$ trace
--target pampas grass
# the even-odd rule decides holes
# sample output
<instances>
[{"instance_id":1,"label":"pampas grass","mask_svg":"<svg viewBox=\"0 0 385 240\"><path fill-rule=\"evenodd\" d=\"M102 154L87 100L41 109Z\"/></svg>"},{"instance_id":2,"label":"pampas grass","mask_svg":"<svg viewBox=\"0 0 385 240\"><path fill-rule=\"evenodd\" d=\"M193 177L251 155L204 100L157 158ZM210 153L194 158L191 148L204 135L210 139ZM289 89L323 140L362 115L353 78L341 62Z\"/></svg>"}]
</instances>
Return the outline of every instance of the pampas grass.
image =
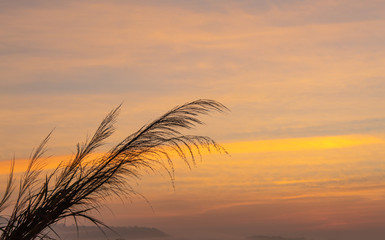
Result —
<instances>
[{"instance_id":1,"label":"pampas grass","mask_svg":"<svg viewBox=\"0 0 385 240\"><path fill-rule=\"evenodd\" d=\"M213 111L221 112L227 109L223 104L212 100L203 99L194 101L174 108L159 118L127 137L102 156L90 159L90 154L100 147L103 143L115 130L113 125L120 110L120 106L110 112L101 123L92 137L83 144L78 144L75 156L67 162L62 162L52 172L42 175L44 163L41 158L51 134L47 136L33 153L26 171L16 187L13 172L15 161L12 161L10 172L3 197L0 201L0 213L9 207L13 207L10 216L1 216L6 222L0 226L1 240L15 240L54 239L53 235L60 239L52 227L55 223L67 218L71 218L77 223L78 219L83 218L88 220L100 227L107 227L101 220L92 216L90 211L100 209L102 203L108 196L115 195L121 197L137 194L130 185L130 178L139 176L139 170L147 169L155 170L160 167L166 169L173 182L173 165L170 153L174 152L188 164L195 164L195 156L200 154L201 149L214 149L220 152L227 152L211 138L205 136L185 135L180 132L181 129L189 129L203 122L197 117ZM15 195L15 200L11 201L11 195Z\"/></svg>"}]
</instances>

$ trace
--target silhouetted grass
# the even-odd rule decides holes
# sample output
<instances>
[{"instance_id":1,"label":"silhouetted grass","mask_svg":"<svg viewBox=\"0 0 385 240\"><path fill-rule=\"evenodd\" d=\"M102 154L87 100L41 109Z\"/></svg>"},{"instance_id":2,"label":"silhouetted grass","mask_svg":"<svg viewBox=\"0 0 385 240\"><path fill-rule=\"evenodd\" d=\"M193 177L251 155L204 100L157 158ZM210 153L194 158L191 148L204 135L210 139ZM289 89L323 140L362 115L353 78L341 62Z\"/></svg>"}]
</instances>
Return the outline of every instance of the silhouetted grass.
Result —
<instances>
[{"instance_id":1,"label":"silhouetted grass","mask_svg":"<svg viewBox=\"0 0 385 240\"><path fill-rule=\"evenodd\" d=\"M0 227L2 233L0 239L8 240L52 239L52 233L60 238L52 228L53 224L68 217L73 218L76 224L79 218L84 218L99 226L107 226L100 220L90 215L90 211L99 209L103 200L113 194L120 197L135 194L129 183L129 179L139 175L138 170L145 168L155 170L155 167L160 166L167 170L173 182L173 164L169 154L170 150L177 153L188 165L195 162L195 154L200 155L200 148L214 149L220 152L226 151L211 138L204 136L184 135L178 130L191 128L198 124L202 124L198 117L211 111L222 111L227 109L224 105L212 100L203 99L191 102L174 108L159 118L130 135L102 156L94 159L88 159L95 150L102 145L104 140L110 136L115 131L113 125L120 110L120 106L109 113L101 123L92 138L82 144L78 144L75 156L69 162L61 162L55 170L41 177L44 162L40 160L50 135L46 137L32 155L26 171L20 181L17 193L10 216L2 216L7 222ZM14 160L11 165L11 169L4 195L0 203L0 212L9 206L11 196L14 192L15 184L13 173L14 165ZM166 159L166 165L162 161Z\"/></svg>"}]
</instances>

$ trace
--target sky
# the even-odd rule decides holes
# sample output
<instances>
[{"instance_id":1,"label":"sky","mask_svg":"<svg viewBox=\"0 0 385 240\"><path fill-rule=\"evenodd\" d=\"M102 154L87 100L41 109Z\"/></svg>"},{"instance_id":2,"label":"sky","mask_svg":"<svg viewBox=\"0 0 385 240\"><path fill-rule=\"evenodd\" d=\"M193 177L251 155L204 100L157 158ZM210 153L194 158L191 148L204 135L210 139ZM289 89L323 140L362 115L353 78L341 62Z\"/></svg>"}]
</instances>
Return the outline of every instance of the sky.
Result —
<instances>
[{"instance_id":1,"label":"sky","mask_svg":"<svg viewBox=\"0 0 385 240\"><path fill-rule=\"evenodd\" d=\"M378 0L361 1L355 0L324 1L306 0L190 0L96 1L1 0L0 8L0 192L3 191L11 159L16 158L16 170L21 173L33 148L54 129L47 152L50 167L74 154L76 143L81 142L96 129L99 123L110 110L122 103L116 132L109 141L107 148L176 105L203 98L214 99L227 106L231 112L202 117L206 124L187 133L211 136L228 150L229 154L204 154L203 160L190 170L183 162L175 159L176 173L175 190L165 174L144 173L141 180L132 184L148 199L150 205L138 196L123 202L115 199L108 200L102 218L107 224L118 225L156 227L174 236L214 237L239 239L258 235L292 237L304 237L308 240L327 240L384 239L385 214L385 76L383 68L385 61L385 2Z\"/></svg>"}]
</instances>

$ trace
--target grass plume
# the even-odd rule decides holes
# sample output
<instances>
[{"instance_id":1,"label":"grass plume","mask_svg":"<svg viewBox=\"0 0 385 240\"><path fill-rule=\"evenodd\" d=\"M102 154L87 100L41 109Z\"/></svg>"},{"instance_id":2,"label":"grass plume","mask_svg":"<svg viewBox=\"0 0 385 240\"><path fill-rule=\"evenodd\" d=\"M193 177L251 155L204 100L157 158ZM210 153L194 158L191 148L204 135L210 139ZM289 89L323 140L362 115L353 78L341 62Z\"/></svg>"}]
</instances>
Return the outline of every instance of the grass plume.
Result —
<instances>
[{"instance_id":1,"label":"grass plume","mask_svg":"<svg viewBox=\"0 0 385 240\"><path fill-rule=\"evenodd\" d=\"M1 235L0 240L12 240L53 239L53 235L60 238L51 227L56 223L66 218L73 218L76 224L79 218L87 219L99 227L107 227L102 221L92 216L90 211L99 209L104 199L113 194L120 196L129 196L136 193L130 185L129 178L137 178L141 169L155 170L159 167L165 168L174 182L173 165L170 155L170 150L176 153L189 165L195 163L195 156L200 154L200 149L214 149L220 152L227 152L210 137L181 134L180 129L189 129L202 123L198 116L214 111L221 112L228 109L223 105L213 100L201 99L174 108L154 121L146 125L127 137L102 156L89 160L90 154L103 144L104 140L113 134L115 121L120 110L120 106L111 111L103 120L92 137L84 143L77 145L77 151L73 158L66 162L62 162L51 172L42 177L42 169L45 163L40 159L51 134L47 136L32 154L26 171L20 180L18 187L16 187L13 172L15 161L12 161L10 173L4 194L0 202L0 213L9 206L11 195L17 190L12 211L9 216L1 216L6 222L0 226Z\"/></svg>"}]
</instances>

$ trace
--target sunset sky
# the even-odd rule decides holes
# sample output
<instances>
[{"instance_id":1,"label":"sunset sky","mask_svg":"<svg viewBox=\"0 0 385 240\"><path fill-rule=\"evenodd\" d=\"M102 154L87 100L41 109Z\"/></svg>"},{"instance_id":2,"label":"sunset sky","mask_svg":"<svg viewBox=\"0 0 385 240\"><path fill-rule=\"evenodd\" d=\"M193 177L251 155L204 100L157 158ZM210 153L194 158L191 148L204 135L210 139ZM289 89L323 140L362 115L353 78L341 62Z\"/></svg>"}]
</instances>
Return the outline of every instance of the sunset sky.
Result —
<instances>
[{"instance_id":1,"label":"sunset sky","mask_svg":"<svg viewBox=\"0 0 385 240\"><path fill-rule=\"evenodd\" d=\"M32 150L54 128L46 155L50 157L48 167L52 167L62 159L68 159L76 151L75 143L84 141L96 128L105 115L116 106L123 103L117 124L117 131L108 142L107 148L174 106L202 98L214 99L226 105L232 112L202 117L206 124L187 133L208 135L226 148L230 155L204 154L203 160L190 170L183 162L176 160L175 191L166 174L144 174L141 180L132 185L149 200L153 210L144 199L136 197L126 201L111 199L106 205L113 211L105 210L102 217L107 224L156 227L175 236L208 236L239 239L254 235L305 237L309 240L384 240L385 203L385 43L385 2L380 0L359 1L355 0L151 0L133 1L127 0L97 1L1 0L0 8L0 192L3 192L11 158L15 158L18 172L22 171Z\"/></svg>"}]
</instances>

